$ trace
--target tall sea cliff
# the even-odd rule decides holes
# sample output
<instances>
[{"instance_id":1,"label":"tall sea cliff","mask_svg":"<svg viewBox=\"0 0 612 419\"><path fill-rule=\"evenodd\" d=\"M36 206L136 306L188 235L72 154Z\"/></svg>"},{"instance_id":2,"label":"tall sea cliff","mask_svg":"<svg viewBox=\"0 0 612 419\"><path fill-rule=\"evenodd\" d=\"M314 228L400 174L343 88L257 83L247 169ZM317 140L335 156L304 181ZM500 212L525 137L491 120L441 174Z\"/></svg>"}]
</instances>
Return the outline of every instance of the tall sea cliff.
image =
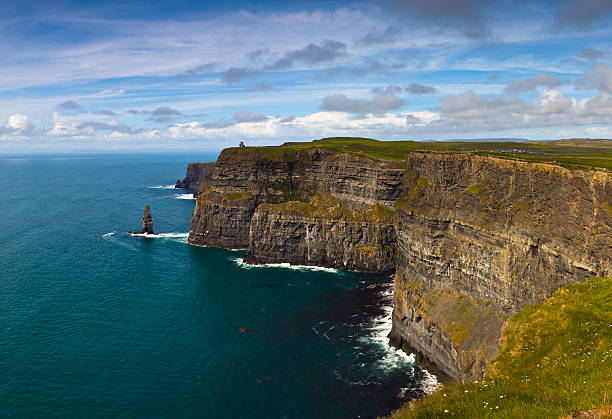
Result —
<instances>
[{"instance_id":1,"label":"tall sea cliff","mask_svg":"<svg viewBox=\"0 0 612 419\"><path fill-rule=\"evenodd\" d=\"M188 184L198 195L192 217L189 244L248 249L245 261L254 264L287 262L302 265L316 265L348 270L395 273L395 305L390 343L416 354L423 364L454 381L484 376L487 363L496 354L502 327L507 317L529 305L541 302L563 285L584 281L594 276L612 276L612 178L604 168L565 167L555 162L532 162L475 153L407 150L399 159L338 146L328 147L314 143L304 146L232 148L223 150L215 164L191 165L186 178L197 179Z\"/></svg>"}]
</instances>

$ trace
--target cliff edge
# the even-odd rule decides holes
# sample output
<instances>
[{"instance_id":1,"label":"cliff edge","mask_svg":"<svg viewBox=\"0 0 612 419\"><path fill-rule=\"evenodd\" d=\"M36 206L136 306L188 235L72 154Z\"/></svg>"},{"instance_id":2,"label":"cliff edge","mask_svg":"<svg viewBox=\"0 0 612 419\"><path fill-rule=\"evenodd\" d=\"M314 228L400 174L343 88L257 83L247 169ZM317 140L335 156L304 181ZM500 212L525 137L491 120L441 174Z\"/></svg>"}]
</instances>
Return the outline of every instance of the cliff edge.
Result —
<instances>
[{"instance_id":1,"label":"cliff edge","mask_svg":"<svg viewBox=\"0 0 612 419\"><path fill-rule=\"evenodd\" d=\"M516 147L553 153L556 146L513 143L508 153L503 143L477 143L420 144L412 142L380 142L364 139L334 139L303 143L290 143L277 147L225 148L200 183L188 243L195 245L248 249L245 260L252 264L285 262L371 272L395 272L395 303L391 344L416 353L421 362L441 375L457 380L484 376L487 362L496 355L503 323L521 308L541 302L563 285L585 281L592 276L612 276L612 183L606 168L593 167L587 153L602 151L586 145L584 155L568 155L564 149L578 150L576 144L562 145L562 154L520 154ZM494 151L483 153L485 146Z\"/></svg>"}]
</instances>

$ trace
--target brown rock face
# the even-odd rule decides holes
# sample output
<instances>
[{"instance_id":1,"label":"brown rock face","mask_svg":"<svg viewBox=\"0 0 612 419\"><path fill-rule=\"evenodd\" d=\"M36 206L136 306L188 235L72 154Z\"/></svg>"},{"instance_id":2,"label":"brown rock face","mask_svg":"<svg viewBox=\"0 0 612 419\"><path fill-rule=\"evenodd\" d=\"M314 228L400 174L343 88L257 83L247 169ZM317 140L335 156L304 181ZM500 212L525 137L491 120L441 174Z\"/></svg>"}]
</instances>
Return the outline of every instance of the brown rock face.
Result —
<instances>
[{"instance_id":1,"label":"brown rock face","mask_svg":"<svg viewBox=\"0 0 612 419\"><path fill-rule=\"evenodd\" d=\"M289 263L374 272L395 271L395 303L391 343L416 353L419 360L432 369L456 380L483 376L487 361L495 356L502 325L509 316L528 305L540 303L561 286L585 280L595 275L612 276L612 180L608 172L572 170L551 164L522 162L464 153L435 153L413 152L407 155L404 168L353 154L336 154L324 149L309 149L286 155L249 148L224 149L213 167L209 179L200 183L189 239L190 244L249 249L245 258L250 263Z\"/></svg>"},{"instance_id":2,"label":"brown rock face","mask_svg":"<svg viewBox=\"0 0 612 419\"><path fill-rule=\"evenodd\" d=\"M330 267L343 270L357 270L367 272L392 272L395 268L395 232L393 220L378 222L371 220L356 221L344 219L340 217L311 217L296 213L278 213L261 206L255 211L250 224L250 238L248 252L245 261L253 264L286 262L296 265L312 265Z\"/></svg>"},{"instance_id":3,"label":"brown rock face","mask_svg":"<svg viewBox=\"0 0 612 419\"><path fill-rule=\"evenodd\" d=\"M194 190L194 196L197 196L200 192L200 185L204 182L211 181L213 169L215 162L205 162L203 163L189 163L187 168L186 175L182 180L177 180L174 188L186 188Z\"/></svg>"},{"instance_id":4,"label":"brown rock face","mask_svg":"<svg viewBox=\"0 0 612 419\"><path fill-rule=\"evenodd\" d=\"M153 220L151 215L151 211L149 205L145 205L144 214L143 213L142 224L142 233L150 234L154 234L153 227Z\"/></svg>"},{"instance_id":5,"label":"brown rock face","mask_svg":"<svg viewBox=\"0 0 612 419\"><path fill-rule=\"evenodd\" d=\"M525 306L540 303L561 286L585 280L595 275L608 276L612 275L612 184L609 174L601 171L572 171L552 164L530 163L467 154L415 153L407 155L405 190L398 203L397 243L398 247L392 339L397 346L404 346L421 354L438 370L455 379L483 376L486 361L495 355L502 321Z\"/></svg>"},{"instance_id":6,"label":"brown rock face","mask_svg":"<svg viewBox=\"0 0 612 419\"><path fill-rule=\"evenodd\" d=\"M225 149L215 164L209 188L198 197L192 219L189 243L197 245L209 245L230 248L249 248L246 258L250 263L285 262L369 271L388 271L393 269L394 245L395 240L393 220L374 224L352 217L354 211L378 205L390 207L399 194L404 171L388 164L349 154L336 154L320 149L306 150L291 156L267 156L252 148ZM333 198L337 212L312 215L296 212L287 215L273 206L291 202L306 201L314 195Z\"/></svg>"}]
</instances>

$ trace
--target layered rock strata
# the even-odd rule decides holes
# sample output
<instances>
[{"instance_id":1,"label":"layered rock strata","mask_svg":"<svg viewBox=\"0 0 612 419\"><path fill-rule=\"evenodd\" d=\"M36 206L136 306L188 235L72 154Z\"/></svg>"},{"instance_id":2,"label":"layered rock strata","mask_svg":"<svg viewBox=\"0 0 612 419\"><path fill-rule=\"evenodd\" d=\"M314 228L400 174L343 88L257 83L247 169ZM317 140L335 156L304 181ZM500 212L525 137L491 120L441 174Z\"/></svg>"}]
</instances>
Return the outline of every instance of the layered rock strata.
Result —
<instances>
[{"instance_id":1,"label":"layered rock strata","mask_svg":"<svg viewBox=\"0 0 612 419\"><path fill-rule=\"evenodd\" d=\"M196 197L200 192L200 185L204 182L210 181L212 177L214 162L204 162L202 163L189 163L187 168L186 175L182 180L177 180L174 188L183 188L192 189Z\"/></svg>"},{"instance_id":2,"label":"layered rock strata","mask_svg":"<svg viewBox=\"0 0 612 419\"><path fill-rule=\"evenodd\" d=\"M585 280L595 275L608 276L612 274L612 182L607 172L571 170L551 164L523 162L469 154L415 153L408 154L406 161L406 180L402 197L398 201L397 240L398 252L395 285L395 306L391 339L394 344L421 353L434 368L454 379L483 376L487 362L495 354L503 320L528 305L540 303L561 286Z\"/></svg>"},{"instance_id":3,"label":"layered rock strata","mask_svg":"<svg viewBox=\"0 0 612 419\"><path fill-rule=\"evenodd\" d=\"M198 198L192 219L189 244L248 249L246 258L250 263L285 262L308 265L334 266L338 268L368 271L388 271L394 269L395 236L393 203L399 195L404 171L392 165L351 154L337 154L319 149L299 151L290 155L267 154L252 148L225 149L215 164L210 185Z\"/></svg>"},{"instance_id":4,"label":"layered rock strata","mask_svg":"<svg viewBox=\"0 0 612 419\"><path fill-rule=\"evenodd\" d=\"M142 230L140 231L134 231L128 233L130 234L154 234L153 225L153 220L151 215L151 211L149 205L145 205L145 206L142 219Z\"/></svg>"},{"instance_id":5,"label":"layered rock strata","mask_svg":"<svg viewBox=\"0 0 612 419\"><path fill-rule=\"evenodd\" d=\"M496 353L502 325L509 316L527 305L540 303L561 286L599 275L612 276L612 184L608 172L572 170L551 164L516 161L465 153L411 152L402 165L348 153L343 154L315 148L291 152L273 148L234 148L224 150L200 186L189 237L190 244L248 249L245 259L250 263L288 263L374 272L395 271L395 305L390 343L416 353L423 364L452 379L480 378L485 372L486 364Z\"/></svg>"}]
</instances>

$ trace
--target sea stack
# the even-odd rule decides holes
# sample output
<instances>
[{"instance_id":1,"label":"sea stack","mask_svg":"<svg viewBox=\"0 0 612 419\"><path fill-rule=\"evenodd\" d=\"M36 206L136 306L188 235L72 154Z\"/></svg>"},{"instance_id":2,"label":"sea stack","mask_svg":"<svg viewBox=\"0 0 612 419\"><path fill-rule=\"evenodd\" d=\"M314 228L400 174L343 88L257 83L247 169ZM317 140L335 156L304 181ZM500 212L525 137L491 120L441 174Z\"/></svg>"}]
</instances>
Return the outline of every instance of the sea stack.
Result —
<instances>
[{"instance_id":1,"label":"sea stack","mask_svg":"<svg viewBox=\"0 0 612 419\"><path fill-rule=\"evenodd\" d=\"M142 231L129 231L128 233L132 235L145 234L154 234L153 227L153 220L151 215L151 211L149 205L145 205L145 207L142 219Z\"/></svg>"},{"instance_id":2,"label":"sea stack","mask_svg":"<svg viewBox=\"0 0 612 419\"><path fill-rule=\"evenodd\" d=\"M151 216L151 211L149 205L145 205L144 214L143 213L142 224L142 233L147 234L154 234L153 227L153 220Z\"/></svg>"}]
</instances>

